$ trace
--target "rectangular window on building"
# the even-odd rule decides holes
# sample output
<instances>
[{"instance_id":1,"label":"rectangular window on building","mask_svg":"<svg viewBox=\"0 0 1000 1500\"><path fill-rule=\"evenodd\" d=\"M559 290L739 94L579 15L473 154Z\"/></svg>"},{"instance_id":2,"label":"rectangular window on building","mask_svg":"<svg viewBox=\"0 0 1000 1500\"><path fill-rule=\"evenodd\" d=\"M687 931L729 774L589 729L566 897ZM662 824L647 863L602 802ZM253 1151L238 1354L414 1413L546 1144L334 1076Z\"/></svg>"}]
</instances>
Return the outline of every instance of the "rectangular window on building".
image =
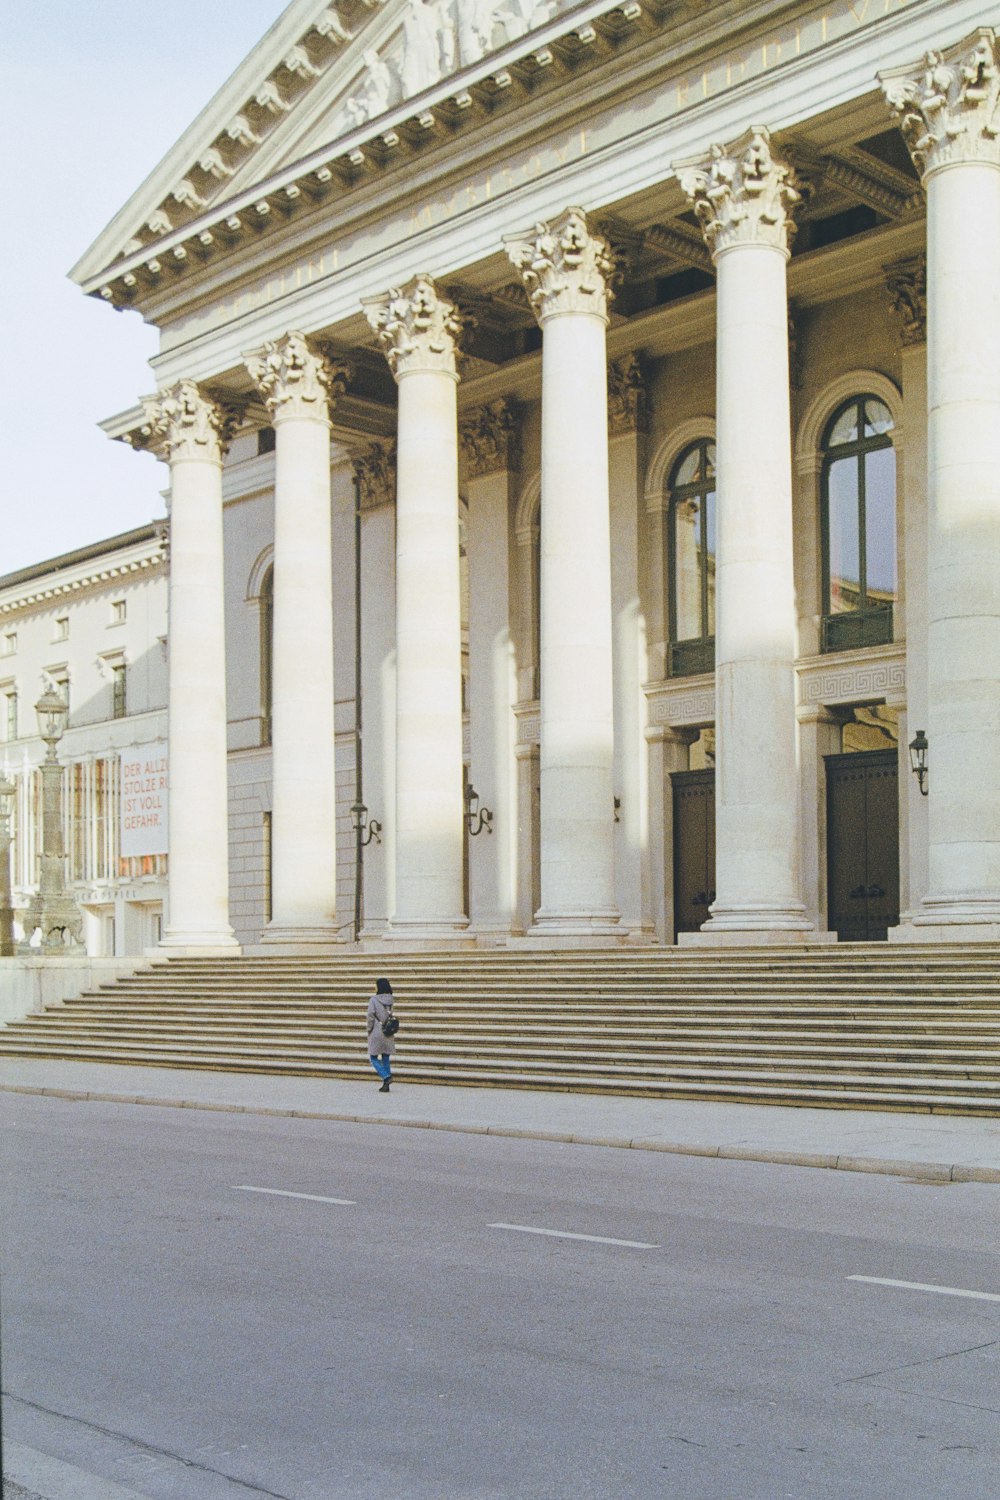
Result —
<instances>
[{"instance_id":1,"label":"rectangular window on building","mask_svg":"<svg viewBox=\"0 0 1000 1500\"><path fill-rule=\"evenodd\" d=\"M265 426L257 431L257 452L259 456L275 451L276 443L276 435L273 426Z\"/></svg>"},{"instance_id":2,"label":"rectangular window on building","mask_svg":"<svg viewBox=\"0 0 1000 1500\"><path fill-rule=\"evenodd\" d=\"M61 696L68 710L70 707L70 684L68 675L58 677L53 679L53 685L55 689Z\"/></svg>"},{"instance_id":3,"label":"rectangular window on building","mask_svg":"<svg viewBox=\"0 0 1000 1500\"><path fill-rule=\"evenodd\" d=\"M118 663L113 666L113 708L112 717L118 719L126 716L126 663Z\"/></svg>"},{"instance_id":4,"label":"rectangular window on building","mask_svg":"<svg viewBox=\"0 0 1000 1500\"><path fill-rule=\"evenodd\" d=\"M54 627L54 640L60 641L68 639L69 633L69 616L64 616L55 618Z\"/></svg>"},{"instance_id":5,"label":"rectangular window on building","mask_svg":"<svg viewBox=\"0 0 1000 1500\"><path fill-rule=\"evenodd\" d=\"M5 696L5 711L4 715L5 729L5 737L7 741L15 741L18 737L18 696L16 690L9 690Z\"/></svg>"},{"instance_id":6,"label":"rectangular window on building","mask_svg":"<svg viewBox=\"0 0 1000 1500\"><path fill-rule=\"evenodd\" d=\"M127 613L126 604L126 600L121 600L113 601L111 605L111 624L120 624L125 622Z\"/></svg>"},{"instance_id":7,"label":"rectangular window on building","mask_svg":"<svg viewBox=\"0 0 1000 1500\"><path fill-rule=\"evenodd\" d=\"M3 637L2 653L5 657L13 655L17 652L18 639L16 631L10 631L5 633Z\"/></svg>"}]
</instances>

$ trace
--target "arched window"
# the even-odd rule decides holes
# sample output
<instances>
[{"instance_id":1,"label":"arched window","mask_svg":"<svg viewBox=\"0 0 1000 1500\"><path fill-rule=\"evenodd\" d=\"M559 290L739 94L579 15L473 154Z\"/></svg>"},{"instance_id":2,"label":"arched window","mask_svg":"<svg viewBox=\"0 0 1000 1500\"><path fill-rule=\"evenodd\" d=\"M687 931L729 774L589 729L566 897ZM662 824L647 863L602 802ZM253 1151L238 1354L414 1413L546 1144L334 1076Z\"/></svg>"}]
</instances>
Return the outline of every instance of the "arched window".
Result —
<instances>
[{"instance_id":1,"label":"arched window","mask_svg":"<svg viewBox=\"0 0 1000 1500\"><path fill-rule=\"evenodd\" d=\"M822 445L821 495L823 542L823 618L822 649L828 651L879 645L893 640L893 611L897 586L896 553L895 454L891 434L894 422L887 406L872 395L858 395L839 407L827 425Z\"/></svg>"},{"instance_id":2,"label":"arched window","mask_svg":"<svg viewBox=\"0 0 1000 1500\"><path fill-rule=\"evenodd\" d=\"M685 676L714 670L716 535L715 442L707 437L687 447L676 462L670 478L667 538L668 556L669 641L668 676Z\"/></svg>"},{"instance_id":3,"label":"arched window","mask_svg":"<svg viewBox=\"0 0 1000 1500\"><path fill-rule=\"evenodd\" d=\"M273 566L267 569L260 588L260 685L261 707L261 743L267 745L271 744L273 636Z\"/></svg>"}]
</instances>

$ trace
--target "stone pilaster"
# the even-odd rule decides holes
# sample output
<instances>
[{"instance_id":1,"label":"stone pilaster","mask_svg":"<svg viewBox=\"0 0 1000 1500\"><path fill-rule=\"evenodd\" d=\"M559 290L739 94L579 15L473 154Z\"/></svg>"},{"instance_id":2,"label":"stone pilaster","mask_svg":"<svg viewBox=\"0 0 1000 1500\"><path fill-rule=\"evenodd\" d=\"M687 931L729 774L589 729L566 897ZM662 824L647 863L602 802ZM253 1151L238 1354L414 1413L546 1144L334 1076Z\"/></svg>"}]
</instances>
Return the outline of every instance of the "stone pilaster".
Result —
<instances>
[{"instance_id":1,"label":"stone pilaster","mask_svg":"<svg viewBox=\"0 0 1000 1500\"><path fill-rule=\"evenodd\" d=\"M781 942L816 936L800 896L794 662L796 651L793 560L788 328L786 265L795 228L794 214L806 191L791 166L773 154L767 130L754 127L730 148L714 144L707 161L680 167L680 181L702 226L717 272L717 493L716 650L717 756L716 789L717 895L707 923L693 941Z\"/></svg>"},{"instance_id":2,"label":"stone pilaster","mask_svg":"<svg viewBox=\"0 0 1000 1500\"><path fill-rule=\"evenodd\" d=\"M134 447L148 449L170 465L170 549L168 690L169 712L168 735L170 780L168 910L162 945L173 950L239 952L229 921L227 742L223 537L221 472L223 455L236 423L236 415L204 396L194 382L185 380L144 400L145 422L125 439Z\"/></svg>"},{"instance_id":3,"label":"stone pilaster","mask_svg":"<svg viewBox=\"0 0 1000 1500\"><path fill-rule=\"evenodd\" d=\"M927 197L928 567L927 589L928 887L910 934L934 941L1000 938L1000 604L994 563L1000 549L1000 177L1000 59L995 31L982 27L954 47L929 52L921 65L879 75L883 90L921 175Z\"/></svg>"},{"instance_id":4,"label":"stone pilaster","mask_svg":"<svg viewBox=\"0 0 1000 1500\"><path fill-rule=\"evenodd\" d=\"M482 803L493 811L492 831L469 840L469 916L474 931L499 937L509 935L515 925L516 866L518 833L515 741L516 661L511 646L511 578L513 493L517 471L517 411L512 401L496 401L466 413L460 425L460 441L465 473L464 492L468 507L466 530L469 602L469 672L468 691L470 776Z\"/></svg>"},{"instance_id":5,"label":"stone pilaster","mask_svg":"<svg viewBox=\"0 0 1000 1500\"><path fill-rule=\"evenodd\" d=\"M463 909L463 806L459 542L458 526L457 347L462 321L454 305L439 293L430 277L420 274L405 286L365 303L365 310L397 382L399 392L396 499L396 747L395 908L389 932L394 938L439 941L460 936L468 921Z\"/></svg>"},{"instance_id":6,"label":"stone pilaster","mask_svg":"<svg viewBox=\"0 0 1000 1500\"><path fill-rule=\"evenodd\" d=\"M334 662L333 658L329 401L344 388L347 372L313 349L301 332L292 332L246 358L247 368L266 404L275 430L275 533L273 590L271 920L262 938L269 943L328 943L336 940L336 822L334 744Z\"/></svg>"},{"instance_id":7,"label":"stone pilaster","mask_svg":"<svg viewBox=\"0 0 1000 1500\"><path fill-rule=\"evenodd\" d=\"M521 276L543 334L542 385L541 624L541 906L534 925L542 935L614 934L619 917L615 896L612 636L606 326L615 265L606 241L589 230L584 212L572 207L550 225L537 224L530 235L507 241L508 254Z\"/></svg>"},{"instance_id":8,"label":"stone pilaster","mask_svg":"<svg viewBox=\"0 0 1000 1500\"><path fill-rule=\"evenodd\" d=\"M885 266L886 284L899 324L901 343L902 398L901 434L897 429L897 491L901 500L898 533L898 555L901 561L897 635L906 634L906 702L899 721L900 924L890 931L890 940L913 941L912 921L928 891L928 805L910 768L908 742L917 729L927 727L927 577L928 573L926 275L926 257L919 255Z\"/></svg>"}]
</instances>

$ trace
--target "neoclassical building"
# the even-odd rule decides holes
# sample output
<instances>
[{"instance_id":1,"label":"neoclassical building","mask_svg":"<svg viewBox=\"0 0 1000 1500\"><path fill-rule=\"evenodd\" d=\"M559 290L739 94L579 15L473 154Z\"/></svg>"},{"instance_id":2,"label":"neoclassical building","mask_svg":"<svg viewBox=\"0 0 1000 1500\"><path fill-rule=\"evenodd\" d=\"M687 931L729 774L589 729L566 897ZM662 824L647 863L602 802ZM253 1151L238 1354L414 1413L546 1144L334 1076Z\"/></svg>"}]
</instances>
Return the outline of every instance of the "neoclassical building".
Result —
<instances>
[{"instance_id":1,"label":"neoclassical building","mask_svg":"<svg viewBox=\"0 0 1000 1500\"><path fill-rule=\"evenodd\" d=\"M45 691L55 689L68 703L67 725L57 750L62 769L61 806L66 885L81 913L80 937L91 957L139 956L160 939L167 884L167 858L161 793L138 789L165 757L167 722L168 527L161 520L0 576L0 773L15 784L10 864L16 940L32 939L30 912L38 887L44 842L41 764L45 755L34 706Z\"/></svg>"},{"instance_id":2,"label":"neoclassical building","mask_svg":"<svg viewBox=\"0 0 1000 1500\"><path fill-rule=\"evenodd\" d=\"M105 429L170 466L170 851L167 947L218 952L352 941L433 945L997 940L1000 935L1000 60L995 9L970 0L427 2L423 0L296 0L74 269L81 288L158 326L155 391Z\"/></svg>"}]
</instances>

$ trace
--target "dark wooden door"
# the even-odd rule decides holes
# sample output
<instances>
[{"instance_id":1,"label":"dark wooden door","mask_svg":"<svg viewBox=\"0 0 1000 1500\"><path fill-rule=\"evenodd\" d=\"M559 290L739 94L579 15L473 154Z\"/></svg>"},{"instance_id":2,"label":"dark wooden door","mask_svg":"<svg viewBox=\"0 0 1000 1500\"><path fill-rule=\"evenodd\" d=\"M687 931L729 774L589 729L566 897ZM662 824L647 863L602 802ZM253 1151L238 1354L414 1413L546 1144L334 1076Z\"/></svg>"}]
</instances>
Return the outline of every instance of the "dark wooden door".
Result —
<instances>
[{"instance_id":1,"label":"dark wooden door","mask_svg":"<svg viewBox=\"0 0 1000 1500\"><path fill-rule=\"evenodd\" d=\"M842 941L886 940L888 928L899 923L898 762L895 750L827 756L828 923Z\"/></svg>"},{"instance_id":2,"label":"dark wooden door","mask_svg":"<svg viewBox=\"0 0 1000 1500\"><path fill-rule=\"evenodd\" d=\"M708 918L708 907L715 898L715 833L714 770L676 772L672 776L673 820L673 880L675 933L697 931Z\"/></svg>"}]
</instances>

